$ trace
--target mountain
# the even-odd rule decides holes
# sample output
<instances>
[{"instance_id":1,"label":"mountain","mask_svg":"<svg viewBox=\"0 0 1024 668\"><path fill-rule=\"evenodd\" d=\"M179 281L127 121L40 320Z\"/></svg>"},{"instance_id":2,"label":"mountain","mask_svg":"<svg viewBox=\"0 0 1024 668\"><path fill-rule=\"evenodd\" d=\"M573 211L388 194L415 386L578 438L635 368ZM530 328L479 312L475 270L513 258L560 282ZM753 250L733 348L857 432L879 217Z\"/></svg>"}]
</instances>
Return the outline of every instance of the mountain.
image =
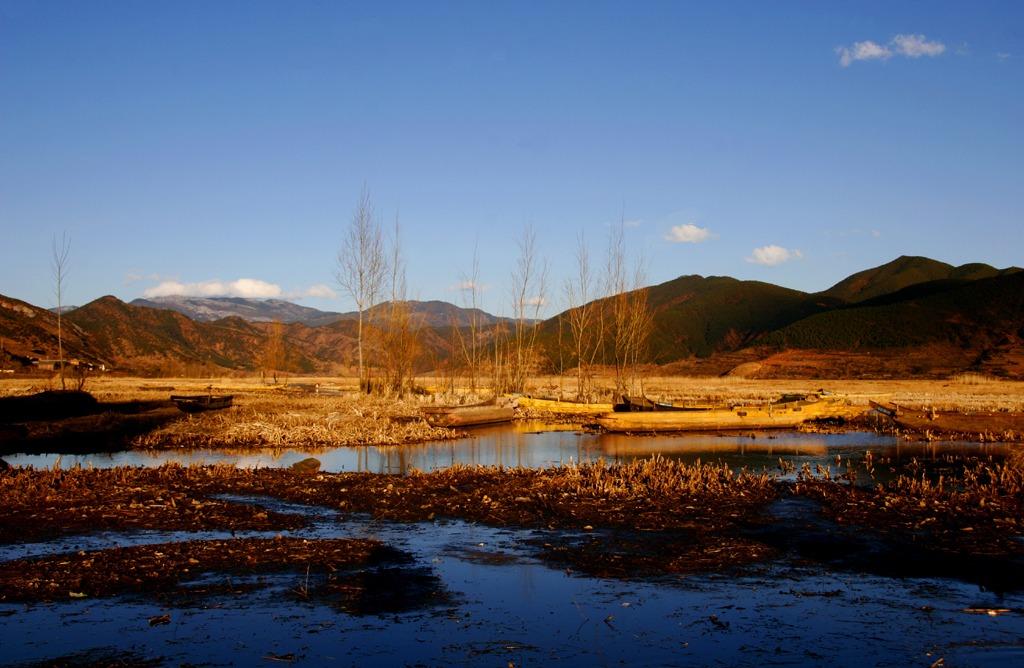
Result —
<instances>
[{"instance_id":1,"label":"mountain","mask_svg":"<svg viewBox=\"0 0 1024 668\"><path fill-rule=\"evenodd\" d=\"M130 305L157 309L174 311L198 322L210 322L231 317L238 317L251 322L270 322L279 321L285 323L301 322L311 326L326 324L347 317L342 313L327 312L282 300L221 297L211 298L184 296L178 295L133 300Z\"/></svg>"},{"instance_id":2,"label":"mountain","mask_svg":"<svg viewBox=\"0 0 1024 668\"><path fill-rule=\"evenodd\" d=\"M909 256L902 256L889 263L854 274L820 294L836 298L848 302L861 302L872 298L895 293L910 286L946 280L968 281L1015 273L1023 270L1015 267L999 270L985 264L976 263L963 265L958 267L923 257Z\"/></svg>"},{"instance_id":3,"label":"mountain","mask_svg":"<svg viewBox=\"0 0 1024 668\"><path fill-rule=\"evenodd\" d=\"M136 299L129 303L134 306L174 311L198 322L211 322L226 318L238 317L251 322L264 322L301 323L311 327L329 324L341 320L358 318L358 312L339 313L323 311L282 300L220 297L210 298L183 296L166 296L147 299ZM488 314L478 309L464 309L443 301L410 301L405 302L409 309L411 318L416 325L422 327L469 326L474 317L478 325L485 326L496 324L504 319ZM391 304L387 302L376 307L385 311Z\"/></svg>"},{"instance_id":4,"label":"mountain","mask_svg":"<svg viewBox=\"0 0 1024 668\"><path fill-rule=\"evenodd\" d=\"M765 283L722 277L685 276L644 289L654 322L649 356L663 374L718 375L742 368L758 377L942 377L967 370L1024 380L1024 271L973 264L956 267L924 258L902 257L885 265L860 272L819 293L810 294ZM214 320L198 320L170 309L127 304L109 295L62 315L64 354L130 373L155 375L252 374L262 367L272 341L284 341L289 371L302 374L347 374L353 370L357 344L355 314L330 314L281 302L250 300L205 300L203 311ZM57 314L14 299L0 296L0 368L23 368L30 358L54 358L57 354ZM407 303L421 352L420 371L432 372L444 365L452 349L453 322L465 327L475 319L485 336L501 319L436 301ZM558 339L565 331L557 316L542 323L539 338L550 364L572 365ZM283 318L303 317L315 324Z\"/></svg>"}]
</instances>

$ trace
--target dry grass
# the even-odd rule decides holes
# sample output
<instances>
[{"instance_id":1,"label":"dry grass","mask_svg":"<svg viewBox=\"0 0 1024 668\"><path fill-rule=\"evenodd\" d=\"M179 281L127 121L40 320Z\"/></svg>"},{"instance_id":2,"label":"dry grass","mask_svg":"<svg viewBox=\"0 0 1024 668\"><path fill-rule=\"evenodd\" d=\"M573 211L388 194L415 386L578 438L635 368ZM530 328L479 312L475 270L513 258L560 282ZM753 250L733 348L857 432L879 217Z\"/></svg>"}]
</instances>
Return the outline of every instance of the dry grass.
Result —
<instances>
[{"instance_id":1,"label":"dry grass","mask_svg":"<svg viewBox=\"0 0 1024 668\"><path fill-rule=\"evenodd\" d=\"M190 415L139 438L134 445L140 448L182 447L244 449L263 448L300 448L309 450L351 445L393 445L454 438L456 433L448 429L431 427L418 417L419 401L400 401L351 393L336 395L303 394L299 395L264 392L236 395L235 406L230 409Z\"/></svg>"},{"instance_id":2,"label":"dry grass","mask_svg":"<svg viewBox=\"0 0 1024 668\"><path fill-rule=\"evenodd\" d=\"M729 377L709 377L705 378L652 376L644 380L644 395L656 400L672 401L757 403L786 394L814 393L822 389L848 396L853 404L867 406L870 400L894 402L909 408L934 408L938 410L993 410L1024 411L1024 382L1003 380L978 374L963 374L954 378L942 380L846 380L830 381L799 379L789 380L766 380ZM536 379L529 385L528 392L556 394L561 391L571 391L574 382L572 378L545 377ZM610 395L611 379L601 379L599 383Z\"/></svg>"},{"instance_id":3,"label":"dry grass","mask_svg":"<svg viewBox=\"0 0 1024 668\"><path fill-rule=\"evenodd\" d=\"M451 430L430 427L418 417L421 405L470 403L487 397L460 392L438 395L414 396L401 400L357 394L355 378L293 378L286 387L264 385L256 379L148 379L99 377L90 379L86 389L101 402L167 401L171 394L212 393L235 395L235 406L228 410L185 416L135 440L135 448L189 447L242 449L289 448L317 449L349 445L391 445L454 438L457 434ZM870 400L890 401L911 409L1024 411L1024 382L1000 380L978 374L964 374L947 380L850 381L764 380L737 378L648 377L644 382L644 394L653 399L672 401L756 403L791 393L811 393L823 389L847 396L853 405L867 407ZM52 379L4 379L0 381L0 397L35 393L54 388ZM537 377L528 384L526 392L538 395L570 394L575 383L573 378ZM611 399L613 383L608 377L596 379L597 393ZM443 386L431 378L418 379L420 387ZM289 390L318 388L321 393Z\"/></svg>"}]
</instances>

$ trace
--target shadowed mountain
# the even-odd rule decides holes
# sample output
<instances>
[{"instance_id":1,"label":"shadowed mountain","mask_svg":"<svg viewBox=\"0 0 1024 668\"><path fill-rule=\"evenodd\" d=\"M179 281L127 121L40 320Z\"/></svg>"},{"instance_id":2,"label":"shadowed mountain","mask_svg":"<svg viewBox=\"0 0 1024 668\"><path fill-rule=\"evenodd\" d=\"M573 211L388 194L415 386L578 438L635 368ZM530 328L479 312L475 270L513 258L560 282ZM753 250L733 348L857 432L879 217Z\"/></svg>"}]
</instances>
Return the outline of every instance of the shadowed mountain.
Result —
<instances>
[{"instance_id":1,"label":"shadowed mountain","mask_svg":"<svg viewBox=\"0 0 1024 668\"><path fill-rule=\"evenodd\" d=\"M820 293L810 294L765 283L721 277L685 276L645 289L655 325L650 341L650 359L669 373L708 375L723 373L742 364L763 376L896 377L902 375L939 375L968 370L1024 379L1024 272L1016 268L998 270L980 263L955 267L926 259L904 257L874 269L861 272ZM139 374L253 373L265 367L272 341L281 340L287 358L282 367L301 374L351 374L356 356L357 336L354 314L326 314L337 319L317 326L281 320L253 322L236 315L202 323L172 310L131 305L105 296L62 316L65 355ZM25 368L30 358L54 359L57 355L57 314L10 298L0 297L0 368ZM407 302L421 353L419 370L432 371L445 361L451 348L454 323L466 327L474 313L444 302ZM543 322L539 338L548 359L574 365L559 348L559 316ZM476 312L482 333L502 319ZM267 306L283 314L281 303ZM296 307L307 316L320 317Z\"/></svg>"},{"instance_id":2,"label":"shadowed mountain","mask_svg":"<svg viewBox=\"0 0 1024 668\"><path fill-rule=\"evenodd\" d=\"M966 264L958 267L923 257L909 256L902 256L889 263L854 274L819 294L836 298L849 303L860 302L884 295L890 295L910 286L946 280L961 281L970 281L1014 273L1023 271L1016 267L1000 270L981 263Z\"/></svg>"}]
</instances>

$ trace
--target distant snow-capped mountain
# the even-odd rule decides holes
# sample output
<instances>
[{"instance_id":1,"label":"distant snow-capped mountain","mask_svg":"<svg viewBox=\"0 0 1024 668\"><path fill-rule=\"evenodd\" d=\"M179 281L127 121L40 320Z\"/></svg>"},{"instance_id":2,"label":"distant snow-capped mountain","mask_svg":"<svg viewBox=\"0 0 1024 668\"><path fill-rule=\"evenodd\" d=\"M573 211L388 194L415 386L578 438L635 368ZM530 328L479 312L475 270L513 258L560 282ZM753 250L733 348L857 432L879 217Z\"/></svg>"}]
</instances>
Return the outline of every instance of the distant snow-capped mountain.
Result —
<instances>
[{"instance_id":1,"label":"distant snow-capped mountain","mask_svg":"<svg viewBox=\"0 0 1024 668\"><path fill-rule=\"evenodd\" d=\"M327 324L345 318L345 314L323 311L282 300L271 299L267 300L225 297L209 298L176 295L132 300L131 305L175 311L195 321L204 322L214 321L228 317L239 317L251 322L268 322L279 321L285 323L299 322L312 326Z\"/></svg>"},{"instance_id":2,"label":"distant snow-capped mountain","mask_svg":"<svg viewBox=\"0 0 1024 668\"><path fill-rule=\"evenodd\" d=\"M285 300L218 297L212 298L181 296L166 296L147 299L136 299L129 303L134 306L175 311L197 322L208 322L230 317L238 317L251 322L263 322L302 323L308 326L326 325L340 320L358 318L357 312L342 313L322 311L314 308L301 306ZM491 325L506 319L497 317L476 309L465 309L443 301L407 301L410 314L417 326L428 327L469 326L475 319L476 325ZM386 303L377 308L386 308Z\"/></svg>"}]
</instances>

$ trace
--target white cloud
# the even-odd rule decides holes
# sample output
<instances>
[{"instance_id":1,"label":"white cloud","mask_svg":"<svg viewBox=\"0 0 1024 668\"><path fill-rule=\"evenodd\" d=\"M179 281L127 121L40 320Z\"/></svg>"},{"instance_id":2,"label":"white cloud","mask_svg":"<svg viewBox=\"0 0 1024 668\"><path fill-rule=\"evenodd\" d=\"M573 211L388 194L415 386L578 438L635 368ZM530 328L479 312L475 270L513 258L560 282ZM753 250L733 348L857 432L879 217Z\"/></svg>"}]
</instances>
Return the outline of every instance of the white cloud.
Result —
<instances>
[{"instance_id":1,"label":"white cloud","mask_svg":"<svg viewBox=\"0 0 1024 668\"><path fill-rule=\"evenodd\" d=\"M299 297L322 298L333 298L337 295L329 286L322 284L309 287L297 295Z\"/></svg>"},{"instance_id":2,"label":"white cloud","mask_svg":"<svg viewBox=\"0 0 1024 668\"><path fill-rule=\"evenodd\" d=\"M889 58L893 55L889 49L872 41L856 42L851 49L845 46L837 47L836 51L840 56L840 62L841 66L846 67L855 61L868 60L885 60Z\"/></svg>"},{"instance_id":3,"label":"white cloud","mask_svg":"<svg viewBox=\"0 0 1024 668\"><path fill-rule=\"evenodd\" d=\"M449 291L462 291L464 292L477 291L481 292L490 290L490 286L486 284L481 284L468 279L460 282L448 288Z\"/></svg>"},{"instance_id":4,"label":"white cloud","mask_svg":"<svg viewBox=\"0 0 1024 668\"><path fill-rule=\"evenodd\" d=\"M256 299L270 299L274 298L299 299L308 297L321 298L332 298L336 296L332 288L322 284L286 294L278 285L258 279L248 278L242 278L231 281L226 281L214 279L196 282L182 282L175 280L163 280L157 285L144 291L141 295L146 298L177 295L201 297L236 297Z\"/></svg>"},{"instance_id":5,"label":"white cloud","mask_svg":"<svg viewBox=\"0 0 1024 668\"><path fill-rule=\"evenodd\" d=\"M664 237L666 241L677 243L699 243L713 238L717 238L718 235L713 233L707 228L700 228L692 224L674 225Z\"/></svg>"},{"instance_id":6,"label":"white cloud","mask_svg":"<svg viewBox=\"0 0 1024 668\"><path fill-rule=\"evenodd\" d=\"M934 57L942 54L946 49L945 45L939 42L932 41L932 42L927 41L924 35L896 35L890 43L895 48L896 52L907 57L916 58L924 56Z\"/></svg>"},{"instance_id":7,"label":"white cloud","mask_svg":"<svg viewBox=\"0 0 1024 668\"><path fill-rule=\"evenodd\" d=\"M933 57L939 56L946 50L946 46L940 42L927 40L924 35L908 35L900 34L892 38L887 44L883 45L870 40L854 43L852 47L843 46L837 47L835 51L840 57L840 63L841 67L847 67L856 61L887 60L894 56L902 56L912 58L919 58L924 56Z\"/></svg>"},{"instance_id":8,"label":"white cloud","mask_svg":"<svg viewBox=\"0 0 1024 668\"><path fill-rule=\"evenodd\" d=\"M770 245L758 248L752 250L752 255L745 259L747 263L769 266L777 265L792 260L802 258L802 253L798 250L791 250L775 245Z\"/></svg>"}]
</instances>

